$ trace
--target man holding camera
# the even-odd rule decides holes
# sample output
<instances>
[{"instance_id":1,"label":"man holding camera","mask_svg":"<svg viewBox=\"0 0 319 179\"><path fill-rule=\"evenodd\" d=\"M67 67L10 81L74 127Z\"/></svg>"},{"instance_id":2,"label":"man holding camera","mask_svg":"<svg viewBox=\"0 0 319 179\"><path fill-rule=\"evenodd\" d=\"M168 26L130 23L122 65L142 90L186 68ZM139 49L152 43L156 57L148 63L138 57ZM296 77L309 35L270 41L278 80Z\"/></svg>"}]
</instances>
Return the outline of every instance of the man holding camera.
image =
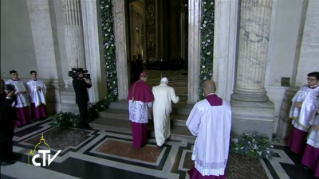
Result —
<instances>
[{"instance_id":1,"label":"man holding camera","mask_svg":"<svg viewBox=\"0 0 319 179\"><path fill-rule=\"evenodd\" d=\"M78 127L81 128L92 129L86 121L87 115L87 111L89 99L89 94L88 96L87 88L91 88L92 84L90 78L88 74L85 75L87 75L84 79L84 73L88 72L82 69L78 69L76 73L77 74L76 78L73 79L73 86L75 91L76 97L76 103L78 106L80 114L80 118Z\"/></svg>"},{"instance_id":2,"label":"man holding camera","mask_svg":"<svg viewBox=\"0 0 319 179\"><path fill-rule=\"evenodd\" d=\"M20 156L21 155L15 154L13 152L13 144L12 140L14 135L14 124L15 120L17 120L15 109L12 105L12 104L15 100L15 89L14 89L7 94L4 90L5 85L3 80L1 78L0 80L0 164L3 165L10 165L14 163Z\"/></svg>"}]
</instances>

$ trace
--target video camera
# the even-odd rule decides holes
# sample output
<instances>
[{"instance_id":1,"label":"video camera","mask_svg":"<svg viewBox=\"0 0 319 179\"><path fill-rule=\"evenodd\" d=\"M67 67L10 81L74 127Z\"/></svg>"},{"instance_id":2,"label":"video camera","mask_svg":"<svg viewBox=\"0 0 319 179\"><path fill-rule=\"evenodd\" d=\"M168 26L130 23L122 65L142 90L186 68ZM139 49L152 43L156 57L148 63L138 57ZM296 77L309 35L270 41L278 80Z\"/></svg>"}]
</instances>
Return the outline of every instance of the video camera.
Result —
<instances>
[{"instance_id":1,"label":"video camera","mask_svg":"<svg viewBox=\"0 0 319 179\"><path fill-rule=\"evenodd\" d=\"M11 84L6 84L5 87L5 91L6 89L7 93L9 93L15 90L15 86Z\"/></svg>"},{"instance_id":2,"label":"video camera","mask_svg":"<svg viewBox=\"0 0 319 179\"><path fill-rule=\"evenodd\" d=\"M83 78L90 79L90 73L89 75L88 70L83 70L83 68L72 68L71 71L68 71L68 76L72 78L78 78L78 73L83 73Z\"/></svg>"}]
</instances>

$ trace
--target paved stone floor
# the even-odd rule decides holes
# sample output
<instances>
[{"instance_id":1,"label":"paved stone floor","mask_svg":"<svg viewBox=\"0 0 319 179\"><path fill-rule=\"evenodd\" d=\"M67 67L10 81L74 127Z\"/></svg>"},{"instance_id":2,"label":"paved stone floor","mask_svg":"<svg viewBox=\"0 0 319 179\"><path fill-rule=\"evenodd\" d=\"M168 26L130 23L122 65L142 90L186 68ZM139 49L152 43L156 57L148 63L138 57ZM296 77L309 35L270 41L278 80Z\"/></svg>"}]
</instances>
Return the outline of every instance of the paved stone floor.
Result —
<instances>
[{"instance_id":1,"label":"paved stone floor","mask_svg":"<svg viewBox=\"0 0 319 179\"><path fill-rule=\"evenodd\" d=\"M183 179L188 178L186 171L190 169L193 165L191 158L192 144L181 141L168 141L162 150L156 148L156 144L154 138L149 138L147 146L141 149L134 149L132 146L132 139L130 135L120 133L116 133L101 129L96 129L84 131L70 128L66 129L53 128L48 125L49 119L45 121L39 121L20 128L16 128L14 139L14 151L23 154L23 157L13 165L9 166L1 167L1 179L10 179L14 178L31 179L59 178L71 179L75 178L92 179L155 179L159 178L170 179ZM297 158L295 158L287 147L276 145L274 151L276 155L272 160L252 160L233 154L230 155L226 173L228 179L265 179L269 178L278 179L307 179L312 178L312 172L301 167ZM29 152L38 144L41 138L42 134L46 144L48 144L51 150L53 156L58 150L62 150L50 165L46 167L37 167L28 164L32 157L28 157ZM37 149L48 149L43 140ZM36 162L42 162L42 158L37 158ZM95 128L94 123L91 127Z\"/></svg>"}]
</instances>

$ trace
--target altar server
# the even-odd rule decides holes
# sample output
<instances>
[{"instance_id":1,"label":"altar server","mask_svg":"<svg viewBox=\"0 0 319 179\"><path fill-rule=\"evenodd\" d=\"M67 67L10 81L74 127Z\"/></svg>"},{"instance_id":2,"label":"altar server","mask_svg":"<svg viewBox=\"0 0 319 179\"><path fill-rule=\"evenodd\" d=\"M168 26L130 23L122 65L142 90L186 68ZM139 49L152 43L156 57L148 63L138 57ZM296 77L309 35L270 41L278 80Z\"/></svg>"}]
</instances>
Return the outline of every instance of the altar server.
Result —
<instances>
[{"instance_id":1,"label":"altar server","mask_svg":"<svg viewBox=\"0 0 319 179\"><path fill-rule=\"evenodd\" d=\"M33 120L43 119L47 117L46 106L46 98L47 90L46 86L43 81L37 79L37 73L36 71L32 71L30 72L31 78L32 79L28 81L27 84L30 97L31 105L31 116Z\"/></svg>"},{"instance_id":2,"label":"altar server","mask_svg":"<svg viewBox=\"0 0 319 179\"><path fill-rule=\"evenodd\" d=\"M216 88L215 83L209 80L204 83L204 91L206 98L195 104L187 120L186 125L192 134L197 137L195 143L193 150L192 159L195 163L195 167L188 171L191 179L207 178L222 179L226 179L225 171L228 159L232 121L232 113L230 104L220 98L215 94Z\"/></svg>"}]
</instances>

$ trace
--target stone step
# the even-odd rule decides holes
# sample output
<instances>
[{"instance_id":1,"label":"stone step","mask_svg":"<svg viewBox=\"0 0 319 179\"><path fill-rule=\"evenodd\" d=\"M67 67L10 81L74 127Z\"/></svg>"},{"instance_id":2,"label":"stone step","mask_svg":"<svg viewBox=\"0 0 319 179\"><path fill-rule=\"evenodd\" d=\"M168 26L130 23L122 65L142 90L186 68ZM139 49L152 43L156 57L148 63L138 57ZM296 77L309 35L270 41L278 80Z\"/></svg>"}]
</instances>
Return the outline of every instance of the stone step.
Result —
<instances>
[{"instance_id":1,"label":"stone step","mask_svg":"<svg viewBox=\"0 0 319 179\"><path fill-rule=\"evenodd\" d=\"M110 131L111 132L115 132L127 134L132 134L131 125L130 121L128 120L123 120L108 118L98 118L90 123L90 125L94 128L102 130ZM196 139L189 131L186 126L171 126L171 134L168 140L180 140L185 141L189 143L194 143ZM148 124L148 135L154 138L155 136L154 130L153 123L151 120Z\"/></svg>"},{"instance_id":2,"label":"stone step","mask_svg":"<svg viewBox=\"0 0 319 179\"><path fill-rule=\"evenodd\" d=\"M74 104L75 102L75 96L61 96L61 103Z\"/></svg>"},{"instance_id":3,"label":"stone step","mask_svg":"<svg viewBox=\"0 0 319 179\"><path fill-rule=\"evenodd\" d=\"M79 111L78 107L74 102L73 104L69 103L60 103L60 111L65 112L79 113Z\"/></svg>"},{"instance_id":4,"label":"stone step","mask_svg":"<svg viewBox=\"0 0 319 179\"><path fill-rule=\"evenodd\" d=\"M188 104L180 102L181 103L175 104L173 104L172 107L173 109L172 114L179 115L189 115L193 107L193 105ZM109 107L111 109L124 109L128 110L128 101L126 100L117 100L119 101L112 102Z\"/></svg>"},{"instance_id":5,"label":"stone step","mask_svg":"<svg viewBox=\"0 0 319 179\"><path fill-rule=\"evenodd\" d=\"M128 109L106 109L106 110L99 112L99 117L104 118L109 118L121 120L128 120L129 118L129 114ZM177 126L186 126L186 122L188 117L188 115L181 115L171 114L170 119L172 123L172 125Z\"/></svg>"}]
</instances>

